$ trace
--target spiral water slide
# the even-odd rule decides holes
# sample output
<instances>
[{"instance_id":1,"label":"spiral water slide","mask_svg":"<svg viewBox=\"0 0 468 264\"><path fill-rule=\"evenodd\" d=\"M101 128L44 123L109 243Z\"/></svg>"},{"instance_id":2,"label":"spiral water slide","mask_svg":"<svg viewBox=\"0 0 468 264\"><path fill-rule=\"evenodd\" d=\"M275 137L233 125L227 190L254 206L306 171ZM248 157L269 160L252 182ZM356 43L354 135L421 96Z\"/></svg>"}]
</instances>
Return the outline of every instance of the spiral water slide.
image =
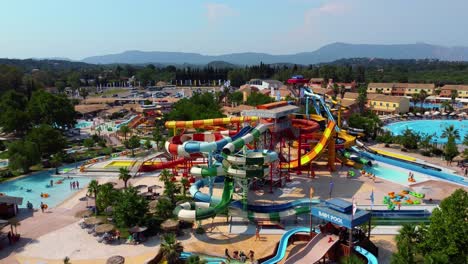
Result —
<instances>
[{"instance_id":1,"label":"spiral water slide","mask_svg":"<svg viewBox=\"0 0 468 264\"><path fill-rule=\"evenodd\" d=\"M222 168L218 164L211 168L195 167L190 170L195 175L199 175L203 177L212 176L219 176L225 170L228 177L225 177L222 197L218 203L212 200L209 202L187 202L177 206L174 210L174 214L180 219L186 221L194 221L201 220L213 217L220 213L225 212L231 202L234 191L234 181L233 177L258 177L269 172L263 168L264 162L269 162L275 158L276 153L263 152L244 158L230 158L233 166L240 165L242 162L249 163L249 168L239 166L234 168L228 160L230 154L259 137L268 127L268 125L258 125L248 133L224 146L223 151L226 158ZM263 164L259 166L260 161Z\"/></svg>"},{"instance_id":2,"label":"spiral water slide","mask_svg":"<svg viewBox=\"0 0 468 264\"><path fill-rule=\"evenodd\" d=\"M333 135L333 130L334 130L336 126L335 122L331 121L329 121L325 130L320 140L315 146L312 151L309 152L304 155L299 159L294 160L280 164L282 169L292 168L290 169L295 168L306 165L312 161L318 158L322 152L323 152L330 141L335 139L331 136Z\"/></svg>"}]
</instances>

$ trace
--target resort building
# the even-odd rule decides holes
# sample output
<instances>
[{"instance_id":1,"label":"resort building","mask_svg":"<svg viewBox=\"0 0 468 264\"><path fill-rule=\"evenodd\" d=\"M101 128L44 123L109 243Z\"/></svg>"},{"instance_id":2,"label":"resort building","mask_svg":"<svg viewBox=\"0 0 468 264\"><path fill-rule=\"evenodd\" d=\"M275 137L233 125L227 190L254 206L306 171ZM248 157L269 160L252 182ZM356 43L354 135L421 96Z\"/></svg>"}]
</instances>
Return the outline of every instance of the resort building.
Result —
<instances>
[{"instance_id":1,"label":"resort building","mask_svg":"<svg viewBox=\"0 0 468 264\"><path fill-rule=\"evenodd\" d=\"M367 90L367 93L371 93L388 95L401 96L410 96L414 94L417 94L424 90L428 95L433 95L435 88L435 84L413 83L369 83Z\"/></svg>"},{"instance_id":2,"label":"resort building","mask_svg":"<svg viewBox=\"0 0 468 264\"><path fill-rule=\"evenodd\" d=\"M254 87L258 89L260 91L267 89L270 90L272 89L277 90L284 85L283 84L281 81L275 80L268 80L256 79L252 79L246 83L251 87Z\"/></svg>"},{"instance_id":3,"label":"resort building","mask_svg":"<svg viewBox=\"0 0 468 264\"><path fill-rule=\"evenodd\" d=\"M378 94L368 94L368 101L367 105L369 109L379 115L408 113L409 107L410 103L408 98L403 96L393 96Z\"/></svg>"},{"instance_id":4,"label":"resort building","mask_svg":"<svg viewBox=\"0 0 468 264\"><path fill-rule=\"evenodd\" d=\"M446 97L450 98L451 96L452 90L454 90L458 92L457 98L463 98L467 99L468 97L468 85L445 85L439 90L441 91L439 95L441 97Z\"/></svg>"},{"instance_id":5,"label":"resort building","mask_svg":"<svg viewBox=\"0 0 468 264\"><path fill-rule=\"evenodd\" d=\"M308 86L312 88L316 87L317 88L321 88L324 82L324 78L312 78L308 80L310 81L309 82Z\"/></svg>"}]
</instances>

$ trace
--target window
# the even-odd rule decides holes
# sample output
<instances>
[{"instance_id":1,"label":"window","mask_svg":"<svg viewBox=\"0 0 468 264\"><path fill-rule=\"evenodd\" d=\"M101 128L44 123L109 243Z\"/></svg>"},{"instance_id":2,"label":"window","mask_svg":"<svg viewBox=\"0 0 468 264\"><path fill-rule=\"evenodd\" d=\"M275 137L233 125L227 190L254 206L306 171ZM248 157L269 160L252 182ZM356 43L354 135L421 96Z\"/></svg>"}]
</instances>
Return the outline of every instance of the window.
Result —
<instances>
[{"instance_id":1,"label":"window","mask_svg":"<svg viewBox=\"0 0 468 264\"><path fill-rule=\"evenodd\" d=\"M386 106L389 107L389 103L386 103Z\"/></svg>"},{"instance_id":2,"label":"window","mask_svg":"<svg viewBox=\"0 0 468 264\"><path fill-rule=\"evenodd\" d=\"M382 104L384 103L380 102L380 106L384 105Z\"/></svg>"},{"instance_id":3,"label":"window","mask_svg":"<svg viewBox=\"0 0 468 264\"><path fill-rule=\"evenodd\" d=\"M411 91L411 89L408 89L408 91Z\"/></svg>"},{"instance_id":4,"label":"window","mask_svg":"<svg viewBox=\"0 0 468 264\"><path fill-rule=\"evenodd\" d=\"M393 107L396 107L396 104L393 104Z\"/></svg>"}]
</instances>

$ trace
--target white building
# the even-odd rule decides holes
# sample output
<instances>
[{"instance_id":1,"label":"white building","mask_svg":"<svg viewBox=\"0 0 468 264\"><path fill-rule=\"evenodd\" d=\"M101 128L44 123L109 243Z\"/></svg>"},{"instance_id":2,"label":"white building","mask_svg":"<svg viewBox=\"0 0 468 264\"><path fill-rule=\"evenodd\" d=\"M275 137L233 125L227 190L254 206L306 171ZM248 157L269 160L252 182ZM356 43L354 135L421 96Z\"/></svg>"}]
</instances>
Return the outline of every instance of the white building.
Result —
<instances>
[{"instance_id":1,"label":"white building","mask_svg":"<svg viewBox=\"0 0 468 264\"><path fill-rule=\"evenodd\" d=\"M284 85L283 84L281 81L275 80L266 80L256 79L252 79L246 83L251 87L254 87L258 89L259 91L266 90L264 89L273 90L271 89L277 90Z\"/></svg>"}]
</instances>

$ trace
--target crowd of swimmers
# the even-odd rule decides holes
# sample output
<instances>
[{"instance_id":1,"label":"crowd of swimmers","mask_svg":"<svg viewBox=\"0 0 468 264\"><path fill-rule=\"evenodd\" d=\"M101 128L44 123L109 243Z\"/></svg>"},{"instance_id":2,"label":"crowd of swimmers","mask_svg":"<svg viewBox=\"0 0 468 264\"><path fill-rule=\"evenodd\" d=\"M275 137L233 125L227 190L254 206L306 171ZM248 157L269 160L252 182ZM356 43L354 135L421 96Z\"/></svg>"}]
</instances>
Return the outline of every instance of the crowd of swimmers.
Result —
<instances>
[{"instance_id":1,"label":"crowd of swimmers","mask_svg":"<svg viewBox=\"0 0 468 264\"><path fill-rule=\"evenodd\" d=\"M70 182L70 190L74 189L78 189L80 188L79 185L79 181L74 181Z\"/></svg>"},{"instance_id":2,"label":"crowd of swimmers","mask_svg":"<svg viewBox=\"0 0 468 264\"><path fill-rule=\"evenodd\" d=\"M247 256L243 251L236 251L238 250L233 251L233 255L231 256L228 249L226 247L225 252L225 256L228 260L228 261L232 259L242 262L246 262L248 260L252 263L257 263L255 260L254 254L255 254L253 250L250 250Z\"/></svg>"},{"instance_id":3,"label":"crowd of swimmers","mask_svg":"<svg viewBox=\"0 0 468 264\"><path fill-rule=\"evenodd\" d=\"M365 171L366 170L361 170L361 175L364 176L368 177L374 181L375 183L376 178L375 174L370 173Z\"/></svg>"}]
</instances>

